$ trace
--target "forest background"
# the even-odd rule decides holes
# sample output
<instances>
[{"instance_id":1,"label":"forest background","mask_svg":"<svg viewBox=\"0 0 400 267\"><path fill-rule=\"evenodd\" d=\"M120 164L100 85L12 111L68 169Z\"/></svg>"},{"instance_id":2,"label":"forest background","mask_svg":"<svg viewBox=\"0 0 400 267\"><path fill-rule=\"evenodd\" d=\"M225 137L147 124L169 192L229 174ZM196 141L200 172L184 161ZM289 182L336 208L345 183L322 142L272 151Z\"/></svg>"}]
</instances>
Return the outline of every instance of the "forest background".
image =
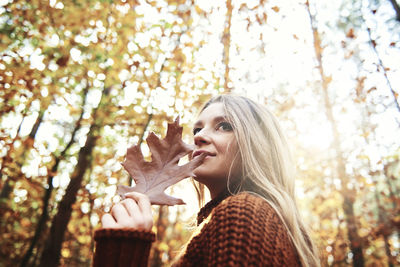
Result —
<instances>
[{"instance_id":1,"label":"forest background","mask_svg":"<svg viewBox=\"0 0 400 267\"><path fill-rule=\"evenodd\" d=\"M287 134L296 159L297 175L296 180L298 203L319 248L322 266L400 266L400 110L398 96L400 89L400 8L397 0L299 0L275 1L251 0L204 1L188 0L177 1L149 0L49 0L0 0L0 266L90 266L94 246L93 231L100 226L99 217L120 199L115 196L116 184L131 184L131 179L121 166L127 147L139 143L148 156L145 139L150 130L163 137L168 122L180 114L186 142L191 142L190 126L201 105L212 95L229 92L245 95L265 105L277 115ZM191 224L199 207L190 180L185 180L167 191L172 194L183 198L188 205L176 207L154 207L156 241L152 248L150 266L166 266L190 235Z\"/></svg>"}]
</instances>

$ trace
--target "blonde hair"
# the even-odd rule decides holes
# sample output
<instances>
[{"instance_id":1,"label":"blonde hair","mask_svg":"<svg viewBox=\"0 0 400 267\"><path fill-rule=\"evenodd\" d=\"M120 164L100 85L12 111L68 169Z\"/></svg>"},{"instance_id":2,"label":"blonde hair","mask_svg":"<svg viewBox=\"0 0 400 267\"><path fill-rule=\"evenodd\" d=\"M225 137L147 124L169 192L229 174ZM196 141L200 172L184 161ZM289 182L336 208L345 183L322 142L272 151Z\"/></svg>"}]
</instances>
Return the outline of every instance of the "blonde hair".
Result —
<instances>
[{"instance_id":1,"label":"blonde hair","mask_svg":"<svg viewBox=\"0 0 400 267\"><path fill-rule=\"evenodd\" d=\"M222 103L229 123L231 123L239 149L239 154L242 164L242 175L240 181L230 181L228 177L228 188L234 194L241 192L249 192L260 196L268 202L280 217L297 252L300 260L303 266L320 266L320 263L317 251L311 239L300 215L296 204L294 190L294 165L286 139L275 116L263 106L247 98L233 95L220 95L213 98L206 103L202 109L202 111L210 105L214 103Z\"/></svg>"}]
</instances>

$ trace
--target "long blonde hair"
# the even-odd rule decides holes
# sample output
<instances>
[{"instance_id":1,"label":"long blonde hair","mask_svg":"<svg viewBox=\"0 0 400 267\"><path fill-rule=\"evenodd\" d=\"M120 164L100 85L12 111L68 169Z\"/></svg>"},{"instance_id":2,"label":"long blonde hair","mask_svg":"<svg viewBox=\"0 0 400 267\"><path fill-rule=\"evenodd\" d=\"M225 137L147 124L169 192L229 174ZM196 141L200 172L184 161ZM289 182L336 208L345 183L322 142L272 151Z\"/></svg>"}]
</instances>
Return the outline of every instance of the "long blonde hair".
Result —
<instances>
[{"instance_id":1,"label":"long blonde hair","mask_svg":"<svg viewBox=\"0 0 400 267\"><path fill-rule=\"evenodd\" d=\"M230 95L220 95L211 99L204 105L203 110L213 103L222 103L228 120L232 124L235 136L239 149L239 154L242 164L242 175L240 181L228 181L228 189L232 190L234 194L241 192L249 192L260 196L266 200L278 214L286 228L289 236L298 254L300 260L303 266L320 266L320 263L317 251L311 239L300 215L296 204L294 190L294 165L286 139L275 116L263 106L245 97Z\"/></svg>"}]
</instances>

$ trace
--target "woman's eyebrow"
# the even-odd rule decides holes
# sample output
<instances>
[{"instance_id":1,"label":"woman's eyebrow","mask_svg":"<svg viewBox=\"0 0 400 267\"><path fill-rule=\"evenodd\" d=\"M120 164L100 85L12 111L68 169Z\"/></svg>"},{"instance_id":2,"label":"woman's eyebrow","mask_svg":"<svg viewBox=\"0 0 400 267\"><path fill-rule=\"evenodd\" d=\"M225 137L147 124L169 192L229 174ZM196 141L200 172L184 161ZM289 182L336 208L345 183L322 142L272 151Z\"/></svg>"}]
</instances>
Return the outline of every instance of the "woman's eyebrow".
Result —
<instances>
[{"instance_id":1,"label":"woman's eyebrow","mask_svg":"<svg viewBox=\"0 0 400 267\"><path fill-rule=\"evenodd\" d=\"M213 119L214 123L216 122L225 121L227 120L227 117L225 116L218 116Z\"/></svg>"},{"instance_id":2,"label":"woman's eyebrow","mask_svg":"<svg viewBox=\"0 0 400 267\"><path fill-rule=\"evenodd\" d=\"M197 121L193 126L193 128L200 127L198 126L202 125L202 121Z\"/></svg>"},{"instance_id":3,"label":"woman's eyebrow","mask_svg":"<svg viewBox=\"0 0 400 267\"><path fill-rule=\"evenodd\" d=\"M222 121L226 121L227 119L227 117L225 116L217 116L212 119L213 123L219 122ZM193 128L199 127L204 124L203 123L201 120L200 120L196 122L193 126Z\"/></svg>"}]
</instances>

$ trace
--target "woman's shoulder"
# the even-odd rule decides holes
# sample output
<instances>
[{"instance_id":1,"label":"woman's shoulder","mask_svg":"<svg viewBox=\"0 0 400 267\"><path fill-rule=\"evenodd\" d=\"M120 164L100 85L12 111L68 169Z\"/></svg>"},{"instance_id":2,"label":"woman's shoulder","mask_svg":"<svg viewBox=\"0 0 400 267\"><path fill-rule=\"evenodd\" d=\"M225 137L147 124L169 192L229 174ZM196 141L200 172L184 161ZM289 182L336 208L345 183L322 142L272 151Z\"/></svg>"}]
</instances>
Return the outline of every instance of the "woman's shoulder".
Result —
<instances>
[{"instance_id":1,"label":"woman's shoulder","mask_svg":"<svg viewBox=\"0 0 400 267\"><path fill-rule=\"evenodd\" d=\"M228 197L224 200L216 207L214 212L228 211L228 214L232 214L233 211L237 211L242 213L258 215L261 212L270 214L277 215L276 212L269 203L265 199L258 195L250 192L241 192L241 193L234 195Z\"/></svg>"},{"instance_id":2,"label":"woman's shoulder","mask_svg":"<svg viewBox=\"0 0 400 267\"><path fill-rule=\"evenodd\" d=\"M257 225L257 229L259 227L276 231L284 231L284 226L278 214L272 206L262 197L252 193L242 192L241 193L227 197L218 205L214 208L209 219L209 221L218 224L232 223L236 225L238 224L247 225Z\"/></svg>"},{"instance_id":3,"label":"woman's shoulder","mask_svg":"<svg viewBox=\"0 0 400 267\"><path fill-rule=\"evenodd\" d=\"M218 243L222 250L227 250L232 249L232 255L241 255L247 262L252 260L256 261L250 266L258 266L265 263L269 266L298 266L298 260L284 224L275 210L265 199L252 193L242 192L238 194L230 196L223 200L219 205L214 208L209 219L202 230L198 238L205 243L213 244Z\"/></svg>"},{"instance_id":4,"label":"woman's shoulder","mask_svg":"<svg viewBox=\"0 0 400 267\"><path fill-rule=\"evenodd\" d=\"M240 193L228 196L222 203L225 202L236 203L241 203L245 202L247 203L262 204L266 204L268 205L267 201L262 197L255 193L244 191L245 192L240 192Z\"/></svg>"}]
</instances>

